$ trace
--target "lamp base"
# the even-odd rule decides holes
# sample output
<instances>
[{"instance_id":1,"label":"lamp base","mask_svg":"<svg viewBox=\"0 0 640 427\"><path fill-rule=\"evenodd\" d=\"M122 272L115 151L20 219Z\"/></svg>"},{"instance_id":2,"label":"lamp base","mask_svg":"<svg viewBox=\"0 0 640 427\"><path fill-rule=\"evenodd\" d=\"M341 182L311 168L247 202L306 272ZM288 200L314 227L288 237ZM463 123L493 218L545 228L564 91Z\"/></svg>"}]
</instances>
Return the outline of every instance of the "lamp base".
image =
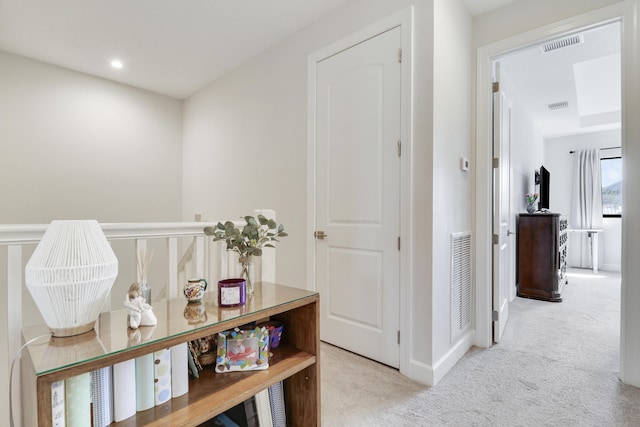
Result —
<instances>
[{"instance_id":1,"label":"lamp base","mask_svg":"<svg viewBox=\"0 0 640 427\"><path fill-rule=\"evenodd\" d=\"M95 321L93 321L86 324L72 327L64 328L54 328L48 327L52 333L54 337L68 337L77 335L85 333L94 329Z\"/></svg>"}]
</instances>

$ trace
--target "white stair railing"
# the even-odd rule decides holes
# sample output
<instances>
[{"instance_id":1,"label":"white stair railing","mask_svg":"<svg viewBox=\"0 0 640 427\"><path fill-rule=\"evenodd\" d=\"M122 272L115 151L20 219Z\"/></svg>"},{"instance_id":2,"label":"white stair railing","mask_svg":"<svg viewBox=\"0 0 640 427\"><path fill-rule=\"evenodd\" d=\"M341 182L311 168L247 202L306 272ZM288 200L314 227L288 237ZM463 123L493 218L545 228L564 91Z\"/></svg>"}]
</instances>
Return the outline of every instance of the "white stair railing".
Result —
<instances>
[{"instance_id":1,"label":"white stair railing","mask_svg":"<svg viewBox=\"0 0 640 427\"><path fill-rule=\"evenodd\" d=\"M184 283L191 277L207 278L210 283L216 283L220 278L229 277L229 272L233 272L233 258L228 255L223 242L215 242L203 232L204 227L216 225L218 221L212 222L195 221L174 223L103 223L101 226L108 240L112 242L124 240L133 241L136 255L140 249L146 248L150 239L165 239L167 255L167 282L164 288L154 290L153 299L180 297ZM22 344L23 310L24 266L27 260L26 255L40 240L49 224L0 225L0 254L6 257L6 263L0 263L0 274L6 278L0 297L0 342L3 335L7 343L6 352L0 352L0 413L9 414L9 394L13 399L13 413L16 427L22 425L22 388L20 378L21 367L18 363L14 368L12 390L9 390L10 369L12 360ZM261 265L263 281L275 282L275 250L268 250L263 253ZM275 219L275 212L271 210L261 210L253 212ZM4 416L8 417L3 422L0 418L0 425L9 425L8 415ZM233 222L240 228L245 224L243 220ZM185 247L181 255L180 246Z\"/></svg>"}]
</instances>

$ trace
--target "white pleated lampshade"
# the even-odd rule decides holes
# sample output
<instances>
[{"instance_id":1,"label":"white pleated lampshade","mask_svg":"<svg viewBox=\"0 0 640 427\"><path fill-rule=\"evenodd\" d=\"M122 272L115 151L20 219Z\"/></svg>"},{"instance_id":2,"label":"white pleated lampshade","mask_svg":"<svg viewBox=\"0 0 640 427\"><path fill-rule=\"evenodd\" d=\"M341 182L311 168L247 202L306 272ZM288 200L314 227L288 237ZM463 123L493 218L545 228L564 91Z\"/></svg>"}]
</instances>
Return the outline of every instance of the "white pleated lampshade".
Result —
<instances>
[{"instance_id":1,"label":"white pleated lampshade","mask_svg":"<svg viewBox=\"0 0 640 427\"><path fill-rule=\"evenodd\" d=\"M54 336L64 337L83 333L92 330L117 276L118 270L118 261L98 222L94 220L52 221L27 264L25 271L25 279L26 285L45 321Z\"/></svg>"}]
</instances>

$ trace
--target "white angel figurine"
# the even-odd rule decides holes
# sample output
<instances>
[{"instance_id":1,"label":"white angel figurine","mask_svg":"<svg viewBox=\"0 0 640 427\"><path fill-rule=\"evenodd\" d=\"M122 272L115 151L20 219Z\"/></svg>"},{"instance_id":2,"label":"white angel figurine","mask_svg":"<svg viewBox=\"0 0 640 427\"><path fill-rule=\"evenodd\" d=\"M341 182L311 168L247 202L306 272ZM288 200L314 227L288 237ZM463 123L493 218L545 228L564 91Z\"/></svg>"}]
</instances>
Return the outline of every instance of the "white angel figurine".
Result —
<instances>
[{"instance_id":1,"label":"white angel figurine","mask_svg":"<svg viewBox=\"0 0 640 427\"><path fill-rule=\"evenodd\" d=\"M153 312L153 308L145 300L140 289L140 284L134 281L125 297L124 304L129 310L129 318L128 316L129 325L132 329L136 329L140 326L153 326L157 324L157 319Z\"/></svg>"}]
</instances>

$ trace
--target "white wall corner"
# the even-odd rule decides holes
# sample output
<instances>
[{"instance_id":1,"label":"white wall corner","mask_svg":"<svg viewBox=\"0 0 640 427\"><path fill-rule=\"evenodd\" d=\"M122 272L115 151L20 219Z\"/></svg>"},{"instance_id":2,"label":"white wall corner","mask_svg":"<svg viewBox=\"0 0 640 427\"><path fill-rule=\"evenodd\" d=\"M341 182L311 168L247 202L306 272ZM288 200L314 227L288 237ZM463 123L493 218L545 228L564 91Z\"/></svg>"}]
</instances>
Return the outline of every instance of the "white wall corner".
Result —
<instances>
[{"instance_id":1,"label":"white wall corner","mask_svg":"<svg viewBox=\"0 0 640 427\"><path fill-rule=\"evenodd\" d=\"M450 348L448 352L441 357L433 366L432 373L433 377L432 378L434 386L456 365L473 346L474 340L474 332L471 329L461 336L455 344Z\"/></svg>"},{"instance_id":2,"label":"white wall corner","mask_svg":"<svg viewBox=\"0 0 640 427\"><path fill-rule=\"evenodd\" d=\"M432 387L434 384L433 377L434 379L434 374L432 366L414 359L410 359L404 366L401 366L400 373L405 376L411 379L427 386Z\"/></svg>"},{"instance_id":3,"label":"white wall corner","mask_svg":"<svg viewBox=\"0 0 640 427\"><path fill-rule=\"evenodd\" d=\"M418 382L431 387L436 386L444 377L464 356L473 346L474 338L474 332L470 330L463 334L459 339L435 364L431 365L412 359L409 362L405 367L401 367L400 372L404 375Z\"/></svg>"}]
</instances>

